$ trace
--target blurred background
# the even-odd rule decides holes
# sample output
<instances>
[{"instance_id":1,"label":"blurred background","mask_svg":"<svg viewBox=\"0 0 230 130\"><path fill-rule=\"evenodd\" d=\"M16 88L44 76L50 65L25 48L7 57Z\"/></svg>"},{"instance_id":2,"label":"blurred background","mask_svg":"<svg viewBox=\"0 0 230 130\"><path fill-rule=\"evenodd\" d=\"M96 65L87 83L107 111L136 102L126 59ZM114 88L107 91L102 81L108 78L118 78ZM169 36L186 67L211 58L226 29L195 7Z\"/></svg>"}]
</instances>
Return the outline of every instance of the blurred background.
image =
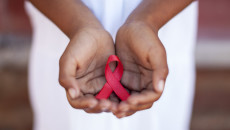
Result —
<instances>
[{"instance_id":1,"label":"blurred background","mask_svg":"<svg viewBox=\"0 0 230 130\"><path fill-rule=\"evenodd\" d=\"M199 0L199 18L198 35L196 51L197 74L196 89L191 125L191 130L230 130L230 0ZM28 97L27 78L27 67L31 38L31 27L27 16L24 10L24 0L0 0L0 130L32 130L33 116Z\"/></svg>"}]
</instances>

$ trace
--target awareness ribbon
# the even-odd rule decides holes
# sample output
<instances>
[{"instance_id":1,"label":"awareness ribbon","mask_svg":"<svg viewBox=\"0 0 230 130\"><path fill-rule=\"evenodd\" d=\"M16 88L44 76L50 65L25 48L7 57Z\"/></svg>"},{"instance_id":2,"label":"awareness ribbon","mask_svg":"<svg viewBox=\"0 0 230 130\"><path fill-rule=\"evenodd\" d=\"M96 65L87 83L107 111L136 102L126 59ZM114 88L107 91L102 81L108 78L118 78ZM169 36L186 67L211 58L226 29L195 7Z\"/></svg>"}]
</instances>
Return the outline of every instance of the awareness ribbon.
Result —
<instances>
[{"instance_id":1,"label":"awareness ribbon","mask_svg":"<svg viewBox=\"0 0 230 130\"><path fill-rule=\"evenodd\" d=\"M115 93L122 101L127 99L129 97L129 93L126 90L121 84L120 82L123 72L123 66L121 62L117 56L115 55L111 55L108 59L108 60L106 64L105 71L105 77L107 81L101 90L96 97L98 99L107 99L114 90ZM115 68L114 72L112 72L109 66L109 63L115 61L119 62L118 63L117 67Z\"/></svg>"}]
</instances>

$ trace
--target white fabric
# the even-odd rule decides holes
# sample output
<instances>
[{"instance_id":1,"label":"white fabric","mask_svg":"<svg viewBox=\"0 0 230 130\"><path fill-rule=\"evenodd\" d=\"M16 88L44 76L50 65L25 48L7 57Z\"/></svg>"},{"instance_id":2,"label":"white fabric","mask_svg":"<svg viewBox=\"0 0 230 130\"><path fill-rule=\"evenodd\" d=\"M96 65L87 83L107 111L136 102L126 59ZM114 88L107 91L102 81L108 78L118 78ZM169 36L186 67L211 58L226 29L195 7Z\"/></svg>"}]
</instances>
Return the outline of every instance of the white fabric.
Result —
<instances>
[{"instance_id":1,"label":"white fabric","mask_svg":"<svg viewBox=\"0 0 230 130\"><path fill-rule=\"evenodd\" d=\"M196 40L197 14L197 7L198 3L194 2L165 25L159 32L159 36L167 51L169 70L169 74L164 92L160 100L156 102L152 108L144 111L138 112L133 116L122 119L118 119L111 114L106 113L98 114L88 114L81 110L75 110L68 104L64 89L58 84L58 63L60 57L68 43L69 39L48 19L31 4L26 1L25 6L30 17L33 28L33 42L31 52L29 67L29 87L31 102L34 113L34 130L118 130L185 130L189 129L190 118L191 114L193 100L195 76L194 55L194 48ZM139 4L141 0L82 0L92 11L101 22L106 30L109 31L114 38L118 29L126 19L133 9Z\"/></svg>"}]
</instances>

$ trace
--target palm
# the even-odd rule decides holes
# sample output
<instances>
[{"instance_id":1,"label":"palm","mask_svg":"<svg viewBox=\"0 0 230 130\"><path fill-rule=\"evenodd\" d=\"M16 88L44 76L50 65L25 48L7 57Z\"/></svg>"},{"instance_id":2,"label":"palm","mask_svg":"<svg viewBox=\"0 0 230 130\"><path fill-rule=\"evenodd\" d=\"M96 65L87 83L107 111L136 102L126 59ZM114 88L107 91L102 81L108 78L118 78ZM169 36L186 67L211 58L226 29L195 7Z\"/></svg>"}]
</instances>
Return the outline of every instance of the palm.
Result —
<instances>
[{"instance_id":1,"label":"palm","mask_svg":"<svg viewBox=\"0 0 230 130\"><path fill-rule=\"evenodd\" d=\"M118 54L121 59L122 62L124 67L124 72L121 81L124 86L131 91L137 91L139 92L144 89L151 88L152 84L152 72L151 68L146 68L146 66L143 66L140 62L136 61L134 57L127 57L129 51L127 50L120 49L121 53Z\"/></svg>"},{"instance_id":2,"label":"palm","mask_svg":"<svg viewBox=\"0 0 230 130\"><path fill-rule=\"evenodd\" d=\"M153 49L154 44L157 46L159 41L154 39L154 34L153 36L152 30L142 25L139 29L138 26L133 27L131 26L122 27L118 33L117 37L116 46L116 52L119 57L120 57L122 62L124 66L124 73L121 81L125 87L132 91L140 91L144 89L151 88L153 88L152 82L152 78L153 70L149 60L150 53L150 49ZM158 53L151 56L154 57L158 57ZM151 39L151 42L147 41ZM155 43L153 44L149 44L151 43Z\"/></svg>"}]
</instances>

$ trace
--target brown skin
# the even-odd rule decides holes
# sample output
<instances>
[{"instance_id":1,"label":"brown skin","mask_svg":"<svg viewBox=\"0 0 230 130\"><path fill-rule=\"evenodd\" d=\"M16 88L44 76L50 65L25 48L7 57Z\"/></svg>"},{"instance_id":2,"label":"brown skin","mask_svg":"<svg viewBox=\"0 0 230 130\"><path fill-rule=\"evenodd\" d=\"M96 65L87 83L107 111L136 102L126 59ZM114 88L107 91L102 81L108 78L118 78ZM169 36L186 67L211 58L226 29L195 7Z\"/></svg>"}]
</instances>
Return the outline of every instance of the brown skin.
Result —
<instances>
[{"instance_id":1,"label":"brown skin","mask_svg":"<svg viewBox=\"0 0 230 130\"><path fill-rule=\"evenodd\" d=\"M59 81L62 86L68 90L68 88L73 88L76 92L74 97L70 98L69 92L67 94L68 100L72 107L79 109L84 109L88 112L92 112L97 113L111 108L112 102L109 100L97 100L94 95L99 92L105 83L106 82L104 72L105 65L109 56L115 53L114 50L114 45L111 37L106 31L102 29L85 28L79 31L75 35L70 41L65 51L60 59L60 66Z\"/></svg>"},{"instance_id":2,"label":"brown skin","mask_svg":"<svg viewBox=\"0 0 230 130\"><path fill-rule=\"evenodd\" d=\"M111 100L97 100L94 95L99 92L102 87L105 83L104 70L105 65L109 56L115 53L114 44L112 38L108 32L104 30L101 24L87 7L79 0L30 0L37 8L57 25L70 39L70 41L65 51L60 59L59 80L60 84L66 89L67 93L67 97L69 102L71 106L77 109L82 109L87 112L94 113L111 110L113 105L115 102ZM70 91L70 90L72 90L72 96Z\"/></svg>"},{"instance_id":3,"label":"brown skin","mask_svg":"<svg viewBox=\"0 0 230 130\"><path fill-rule=\"evenodd\" d=\"M112 111L114 115L119 118L131 115L138 111L147 109L151 107L155 101L159 99L163 91L164 84L168 73L168 70L165 50L157 34L159 29L174 16L182 10L192 2L192 0L143 0L140 4L130 15L123 26L119 30L116 37L116 53L120 58L124 66L124 74L120 82L131 91L131 96L124 102L117 103L117 99L114 95L108 100L96 100L95 95L101 89L105 82L104 73L104 69L107 58L112 54L116 54L111 36L105 31L100 23L88 8L79 0L30 0L35 6L58 26L70 39L70 41L60 60L60 70L59 79L60 83L67 91L67 97L70 104L77 109L82 109L90 113L96 113L104 111Z\"/></svg>"},{"instance_id":4,"label":"brown skin","mask_svg":"<svg viewBox=\"0 0 230 130\"><path fill-rule=\"evenodd\" d=\"M114 113L117 117L121 117L126 116L128 112L134 112L150 108L155 101L158 100L164 88L158 88L160 81L164 83L166 79L168 72L168 68L166 58L166 53L164 48L158 37L149 25L141 22L133 22L125 24L121 27L117 34L116 43L116 52L124 66L124 73L121 82L125 87L132 91L133 94L126 100L128 101L123 102L118 105L118 111Z\"/></svg>"},{"instance_id":5,"label":"brown skin","mask_svg":"<svg viewBox=\"0 0 230 130\"><path fill-rule=\"evenodd\" d=\"M143 0L139 5L130 15L123 26L119 30L116 37L116 53L120 58L124 66L124 73L121 82L127 88L133 92L129 98L125 102L121 102L117 107L117 111L113 112L118 118L120 118L131 115L138 111L147 109L152 107L153 103L159 99L163 91L163 88L159 88L163 83L163 87L168 74L168 70L166 54L164 47L159 39L158 34L158 30L167 22L174 16L190 4L194 0Z\"/></svg>"}]
</instances>

